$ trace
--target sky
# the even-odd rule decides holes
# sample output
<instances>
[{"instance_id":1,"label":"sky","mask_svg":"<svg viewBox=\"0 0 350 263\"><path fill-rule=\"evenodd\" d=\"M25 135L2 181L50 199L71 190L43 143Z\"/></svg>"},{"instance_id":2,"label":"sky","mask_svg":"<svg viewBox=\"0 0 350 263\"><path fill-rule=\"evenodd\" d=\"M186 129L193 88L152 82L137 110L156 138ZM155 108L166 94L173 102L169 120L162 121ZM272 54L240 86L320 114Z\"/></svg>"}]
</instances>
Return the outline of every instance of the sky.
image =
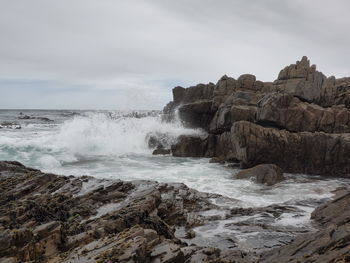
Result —
<instances>
[{"instance_id":1,"label":"sky","mask_svg":"<svg viewBox=\"0 0 350 263\"><path fill-rule=\"evenodd\" d=\"M0 109L110 109L123 110L160 109L172 98L171 89L178 85L186 87L200 83L216 82L224 73L237 79L241 74L250 73L263 81L273 81L284 66L294 63L305 55L326 75L340 77L350 76L350 29L350 0L175 0L34 0L28 1L0 0Z\"/></svg>"}]
</instances>

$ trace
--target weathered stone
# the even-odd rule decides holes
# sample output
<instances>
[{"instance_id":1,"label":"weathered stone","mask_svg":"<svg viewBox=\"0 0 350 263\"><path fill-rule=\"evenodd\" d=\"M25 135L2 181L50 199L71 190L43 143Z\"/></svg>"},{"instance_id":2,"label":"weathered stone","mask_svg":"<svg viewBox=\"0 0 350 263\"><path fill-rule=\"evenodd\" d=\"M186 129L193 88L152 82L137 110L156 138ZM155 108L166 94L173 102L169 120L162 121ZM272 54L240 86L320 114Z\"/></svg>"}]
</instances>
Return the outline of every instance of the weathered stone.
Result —
<instances>
[{"instance_id":1,"label":"weathered stone","mask_svg":"<svg viewBox=\"0 0 350 263\"><path fill-rule=\"evenodd\" d=\"M311 133L309 132L293 133L283 130L279 130L271 128L265 128L261 126L247 122L241 121L234 124L231 131L231 140L232 144L227 146L227 148L232 148L233 156L239 160L244 167L251 167L258 164L267 163L272 163L278 165L285 171L298 173L297 172L309 174L321 174L331 176L341 176L350 177L350 169L349 165L350 161L350 134L327 134L320 132Z\"/></svg>"},{"instance_id":2,"label":"weathered stone","mask_svg":"<svg viewBox=\"0 0 350 263\"><path fill-rule=\"evenodd\" d=\"M185 92L185 88L178 86L176 87L172 90L173 94L173 101L176 103L180 103L184 98Z\"/></svg>"},{"instance_id":3,"label":"weathered stone","mask_svg":"<svg viewBox=\"0 0 350 263\"><path fill-rule=\"evenodd\" d=\"M296 62L297 63L286 67L280 72L278 78L274 83L274 85L277 91L290 94L304 100L311 102L316 102L320 100L321 96L322 89L322 85L326 78L323 74L317 71L315 65L310 66L309 60L304 56L301 60Z\"/></svg>"},{"instance_id":4,"label":"weathered stone","mask_svg":"<svg viewBox=\"0 0 350 263\"><path fill-rule=\"evenodd\" d=\"M183 124L187 127L198 128L202 128L206 130L207 130L210 123L214 115L214 113L212 110L212 101L210 100L201 100L195 102L181 105L178 110L180 118L183 122Z\"/></svg>"},{"instance_id":5,"label":"weathered stone","mask_svg":"<svg viewBox=\"0 0 350 263\"><path fill-rule=\"evenodd\" d=\"M285 180L282 169L277 166L278 165L270 164L262 164L248 169L242 170L235 175L234 177L238 179L253 179L256 183L265 184L269 186L273 185L282 181Z\"/></svg>"},{"instance_id":6,"label":"weathered stone","mask_svg":"<svg viewBox=\"0 0 350 263\"><path fill-rule=\"evenodd\" d=\"M202 138L201 138L197 136L189 136L183 135L178 138L178 142L174 145L172 145L171 150L173 156L182 157L202 157L204 154L204 146Z\"/></svg>"},{"instance_id":7,"label":"weathered stone","mask_svg":"<svg viewBox=\"0 0 350 263\"><path fill-rule=\"evenodd\" d=\"M343 133L350 132L350 110L344 107L336 106L329 108L324 108L318 105L300 101L299 99L289 94L277 93L273 93L265 96L258 104L257 114L256 116L257 122L263 125L268 125L280 128L284 128L290 131L298 132L303 131L308 131L312 132L317 131L321 131L331 133Z\"/></svg>"}]
</instances>

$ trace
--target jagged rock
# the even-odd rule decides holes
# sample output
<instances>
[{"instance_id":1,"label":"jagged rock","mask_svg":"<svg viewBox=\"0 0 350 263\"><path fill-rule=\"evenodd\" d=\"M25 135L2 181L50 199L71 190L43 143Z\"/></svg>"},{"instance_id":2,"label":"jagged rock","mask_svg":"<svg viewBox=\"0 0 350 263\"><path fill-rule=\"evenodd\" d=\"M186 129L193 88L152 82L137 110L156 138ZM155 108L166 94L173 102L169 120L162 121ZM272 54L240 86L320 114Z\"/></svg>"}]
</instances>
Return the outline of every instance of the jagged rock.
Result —
<instances>
[{"instance_id":1,"label":"jagged rock","mask_svg":"<svg viewBox=\"0 0 350 263\"><path fill-rule=\"evenodd\" d=\"M322 89L320 104L327 107L334 105L344 105L348 108L350 108L350 78L344 78L336 79L334 76L327 78L323 84Z\"/></svg>"},{"instance_id":2,"label":"jagged rock","mask_svg":"<svg viewBox=\"0 0 350 263\"><path fill-rule=\"evenodd\" d=\"M227 98L229 96L235 92L236 86L236 79L232 78L225 75L224 76L220 78L220 79L215 86L213 93L213 103L212 107L215 112L219 107Z\"/></svg>"},{"instance_id":3,"label":"jagged rock","mask_svg":"<svg viewBox=\"0 0 350 263\"><path fill-rule=\"evenodd\" d=\"M350 169L349 165L350 161L350 134L328 134L320 132L311 133L309 132L293 133L283 130L279 130L271 128L266 128L249 122L241 121L234 124L231 130L231 145L227 145L226 148L232 148L233 156L240 161L244 167L251 167L258 164L267 163L272 163L278 165L285 171L298 173L315 174L321 174L331 176L341 176L350 177Z\"/></svg>"},{"instance_id":4,"label":"jagged rock","mask_svg":"<svg viewBox=\"0 0 350 263\"><path fill-rule=\"evenodd\" d=\"M288 93L301 99L311 102L316 102L320 100L322 91L322 85L326 78L321 72L316 71L316 66L314 65L310 66L309 60L304 56L301 60L296 62L297 63L286 67L279 73L278 78L274 83L275 89L280 92Z\"/></svg>"},{"instance_id":5,"label":"jagged rock","mask_svg":"<svg viewBox=\"0 0 350 263\"><path fill-rule=\"evenodd\" d=\"M204 154L204 146L203 139L197 136L189 136L183 135L178 138L178 142L171 147L171 151L173 155L173 156L182 157L202 157Z\"/></svg>"},{"instance_id":6,"label":"jagged rock","mask_svg":"<svg viewBox=\"0 0 350 263\"><path fill-rule=\"evenodd\" d=\"M254 90L258 88L260 87L255 85L256 79L256 77L254 75L250 74L243 74L237 79L238 85L241 88L245 90Z\"/></svg>"},{"instance_id":7,"label":"jagged rock","mask_svg":"<svg viewBox=\"0 0 350 263\"><path fill-rule=\"evenodd\" d=\"M185 104L186 103L190 103L202 100L211 100L213 96L213 93L215 86L213 83L208 83L210 84L199 84L195 86L190 87L185 89L185 93L182 98L181 103Z\"/></svg>"},{"instance_id":8,"label":"jagged rock","mask_svg":"<svg viewBox=\"0 0 350 263\"><path fill-rule=\"evenodd\" d=\"M318 105L301 101L297 98L289 94L279 93L273 93L265 96L258 104L257 114L256 116L257 122L263 125L268 125L280 128L284 128L290 131L298 132L303 131L308 131L312 132L317 131L321 131L331 133L343 133L350 132L350 110L344 107L338 106L334 106L330 108L324 108Z\"/></svg>"},{"instance_id":9,"label":"jagged rock","mask_svg":"<svg viewBox=\"0 0 350 263\"><path fill-rule=\"evenodd\" d=\"M265 184L269 186L273 185L282 181L285 180L282 169L276 165L272 164L261 164L248 169L242 170L235 175L234 177L238 179L254 179L255 183Z\"/></svg>"}]
</instances>

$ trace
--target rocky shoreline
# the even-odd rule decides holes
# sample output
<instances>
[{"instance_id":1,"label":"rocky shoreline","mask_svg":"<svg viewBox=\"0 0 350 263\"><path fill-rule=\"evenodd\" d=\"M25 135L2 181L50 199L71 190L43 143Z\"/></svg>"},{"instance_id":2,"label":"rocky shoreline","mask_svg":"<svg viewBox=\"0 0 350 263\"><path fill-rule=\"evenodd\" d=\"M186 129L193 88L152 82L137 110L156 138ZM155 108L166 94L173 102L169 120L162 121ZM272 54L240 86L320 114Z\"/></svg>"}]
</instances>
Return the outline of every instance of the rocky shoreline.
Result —
<instances>
[{"instance_id":1,"label":"rocky shoreline","mask_svg":"<svg viewBox=\"0 0 350 263\"><path fill-rule=\"evenodd\" d=\"M350 213L349 208L350 192L347 188L340 191L335 199L318 207L311 215L319 231L314 232L307 228L282 228L274 225L274 221L283 213L295 212L295 208L284 205L275 205L259 208L245 208L217 205L217 203L233 203L237 201L219 195L203 193L189 188L183 184L168 184L149 181L134 181L106 180L87 177L60 176L46 173L26 167L19 163L1 161L0 166L0 262L288 262L348 262L350 254ZM199 240L192 229L199 226L208 226L218 220L223 220L227 227L260 234L251 240L264 245L253 249L247 249L233 236L220 243L221 247L197 245L206 240Z\"/></svg>"},{"instance_id":2,"label":"rocky shoreline","mask_svg":"<svg viewBox=\"0 0 350 263\"><path fill-rule=\"evenodd\" d=\"M300 204L311 209L318 207L311 213L312 225L277 224L283 216L294 220L306 216L295 204L288 202L261 207L242 207L239 200L215 194L200 192L179 183L161 183L153 181L129 181L98 179L86 176L62 176L43 172L25 166L16 161L0 161L0 262L8 263L23 262L169 262L242 262L350 262L350 189L348 184L335 192L332 200L313 200ZM164 109L164 120L169 122L179 117L185 126L203 129L200 136L181 135L175 142L168 143L167 134L148 134L147 139L149 147L155 149L153 154L170 154L181 157L210 157L212 162L226 163L230 166L244 168L234 177L249 179L271 188L286 179L283 172L321 175L325 177L339 177L350 178L350 78L326 77L304 57L299 61L283 69L274 82L260 82L251 74L242 75L237 80L225 75L217 83L201 84L187 88L177 87L173 88L173 100ZM210 237L198 234L200 228L213 231ZM220 228L225 231L219 233L215 230Z\"/></svg>"},{"instance_id":3,"label":"rocky shoreline","mask_svg":"<svg viewBox=\"0 0 350 263\"><path fill-rule=\"evenodd\" d=\"M284 172L311 174L350 178L350 78L343 78L327 77L316 69L316 65L310 65L308 58L304 56L301 60L282 69L274 82L264 82L257 80L255 76L250 74L241 75L237 80L225 75L217 83L201 84L187 88L177 87L173 88L173 100L164 109L165 119L169 121L178 115L185 125L196 128L202 128L207 132L207 136L200 137L182 136L172 148L172 154L176 156L197 157L211 157L220 162L235 162L242 168L250 168L256 165L273 163L281 167Z\"/></svg>"}]
</instances>

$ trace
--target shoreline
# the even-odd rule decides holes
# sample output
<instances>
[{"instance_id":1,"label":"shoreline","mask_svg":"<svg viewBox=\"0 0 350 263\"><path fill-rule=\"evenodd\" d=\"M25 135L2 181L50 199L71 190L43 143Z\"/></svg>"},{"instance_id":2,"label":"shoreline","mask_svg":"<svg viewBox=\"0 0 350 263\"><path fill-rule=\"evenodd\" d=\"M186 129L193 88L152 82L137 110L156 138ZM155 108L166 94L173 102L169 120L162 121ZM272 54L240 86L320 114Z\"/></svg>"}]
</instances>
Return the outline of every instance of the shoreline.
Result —
<instances>
[{"instance_id":1,"label":"shoreline","mask_svg":"<svg viewBox=\"0 0 350 263\"><path fill-rule=\"evenodd\" d=\"M183 184L170 184L145 181L124 182L119 180L97 180L92 177L61 176L44 173L35 169L28 168L16 162L0 162L1 212L2 216L0 220L2 231L0 242L0 257L3 262L11 262L36 260L40 262L126 262L131 259L140 262L196 262L201 259L207 262L277 262L284 252L286 257L296 241L291 238L286 245L279 248L264 250L244 250L236 240L231 240L232 248L221 249L213 247L206 247L190 244L196 237L193 227L209 225L218 219L218 215L228 212L222 220L236 219L242 216L247 217L272 212L276 218L291 207L278 205L259 208L231 208L226 211L212 202L216 197L221 203L226 199L219 195L204 193L191 189ZM346 209L341 212L338 208L339 203L350 200L350 193L348 189L342 199L338 197L319 207L312 213L314 221L319 224L320 229L303 237L305 242L313 237L323 233L321 228L340 228L338 221L349 213ZM242 224L247 232L249 227L255 230L262 221L250 225ZM308 229L294 229L296 238L300 242L301 233ZM267 232L272 233L271 217L264 217L266 226L271 225ZM333 248L326 252L337 253L337 257L343 256L341 247L338 251ZM327 208L338 213L327 219ZM297 252L299 258L305 256L306 251ZM340 240L333 240L336 236L329 239L329 245ZM338 223L338 227L329 224L327 220ZM183 238L174 234L182 231ZM316 239L309 244L318 244ZM287 242L285 238L280 238L282 242ZM344 223L345 228L350 223ZM207 213L213 210L216 213Z\"/></svg>"}]
</instances>

